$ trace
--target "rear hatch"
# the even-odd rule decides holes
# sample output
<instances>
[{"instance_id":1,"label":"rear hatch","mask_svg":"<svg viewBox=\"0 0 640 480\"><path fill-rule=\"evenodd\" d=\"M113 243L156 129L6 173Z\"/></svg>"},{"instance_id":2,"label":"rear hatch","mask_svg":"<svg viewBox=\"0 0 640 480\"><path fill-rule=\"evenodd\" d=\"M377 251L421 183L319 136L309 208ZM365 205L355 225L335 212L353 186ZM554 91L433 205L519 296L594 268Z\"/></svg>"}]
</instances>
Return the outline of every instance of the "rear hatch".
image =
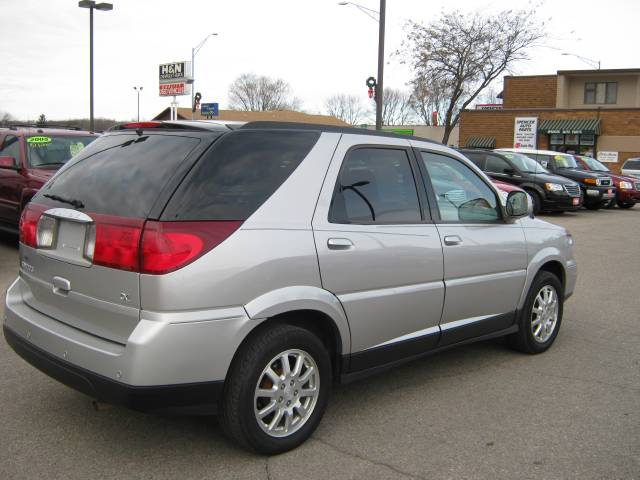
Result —
<instances>
[{"instance_id":1,"label":"rear hatch","mask_svg":"<svg viewBox=\"0 0 640 480\"><path fill-rule=\"evenodd\" d=\"M195 159L219 133L208 133L207 137L191 132L148 133L137 130L106 135L95 141L63 168L39 192L25 210L21 222L21 275L27 287L24 292L24 301L33 308L59 321L99 337L124 344L138 322L140 313L139 262L138 251L145 223L166 199Z\"/></svg>"}]
</instances>

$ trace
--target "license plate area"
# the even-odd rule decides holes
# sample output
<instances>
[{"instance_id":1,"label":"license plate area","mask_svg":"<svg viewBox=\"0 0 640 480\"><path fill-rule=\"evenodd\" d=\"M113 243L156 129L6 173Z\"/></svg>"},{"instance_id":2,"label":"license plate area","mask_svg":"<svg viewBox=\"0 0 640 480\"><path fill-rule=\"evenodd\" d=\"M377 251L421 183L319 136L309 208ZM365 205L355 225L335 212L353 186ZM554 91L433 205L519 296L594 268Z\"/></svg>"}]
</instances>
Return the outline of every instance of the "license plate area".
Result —
<instances>
[{"instance_id":1,"label":"license plate area","mask_svg":"<svg viewBox=\"0 0 640 480\"><path fill-rule=\"evenodd\" d=\"M51 248L45 249L38 249L39 254L65 262L84 267L89 267L93 264L84 257L85 242L87 238L89 223L82 223L75 221L62 218L58 218L56 224L55 243Z\"/></svg>"}]
</instances>

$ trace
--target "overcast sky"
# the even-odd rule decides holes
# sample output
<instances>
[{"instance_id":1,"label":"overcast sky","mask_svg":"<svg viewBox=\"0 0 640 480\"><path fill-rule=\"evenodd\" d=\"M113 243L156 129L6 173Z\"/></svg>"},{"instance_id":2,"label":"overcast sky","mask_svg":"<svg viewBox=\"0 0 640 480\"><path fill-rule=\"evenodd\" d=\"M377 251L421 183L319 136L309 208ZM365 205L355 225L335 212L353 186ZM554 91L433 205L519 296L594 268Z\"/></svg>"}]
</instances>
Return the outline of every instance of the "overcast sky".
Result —
<instances>
[{"instance_id":1,"label":"overcast sky","mask_svg":"<svg viewBox=\"0 0 640 480\"><path fill-rule=\"evenodd\" d=\"M114 11L94 13L95 116L124 120L136 118L136 98L133 85L144 87L141 97L141 118L151 118L168 105L170 99L158 97L158 63L190 59L192 49L210 32L220 33L208 41L195 58L196 90L203 92L203 102L219 102L222 108L226 107L228 86L240 73L251 72L286 79L309 113L321 113L325 99L335 93L358 94L367 102L366 77L376 74L378 24L351 5L339 6L336 0L113 0ZM89 10L78 8L76 0L0 0L0 109L20 119L34 119L43 112L50 120L89 116ZM576 58L560 55L564 50L602 61L602 68L639 68L638 32L640 0L547 0L539 9L539 17L548 21L549 47L532 51L532 60L515 66L516 74L549 74L561 69L590 68ZM387 0L387 54L397 49L404 38L403 25L406 19L428 22L438 16L442 8L468 11L476 9L491 15L508 8L527 8L529 2L520 0ZM410 78L410 71L391 58L385 69L385 86L402 88ZM359 0L360 4L378 10L378 0ZM181 97L180 106L189 107L189 97Z\"/></svg>"}]
</instances>

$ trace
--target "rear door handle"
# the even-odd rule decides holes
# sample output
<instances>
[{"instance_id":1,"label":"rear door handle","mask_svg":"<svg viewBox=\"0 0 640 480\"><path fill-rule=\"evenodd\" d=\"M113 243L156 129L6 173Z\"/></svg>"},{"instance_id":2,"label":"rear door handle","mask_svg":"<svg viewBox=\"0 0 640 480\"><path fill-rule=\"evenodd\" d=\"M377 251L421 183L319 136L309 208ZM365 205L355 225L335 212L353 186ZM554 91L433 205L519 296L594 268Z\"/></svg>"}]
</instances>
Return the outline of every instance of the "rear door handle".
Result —
<instances>
[{"instance_id":1,"label":"rear door handle","mask_svg":"<svg viewBox=\"0 0 640 480\"><path fill-rule=\"evenodd\" d=\"M459 245L463 243L462 239L457 235L450 235L444 237L444 241L445 245L450 246Z\"/></svg>"},{"instance_id":2,"label":"rear door handle","mask_svg":"<svg viewBox=\"0 0 640 480\"><path fill-rule=\"evenodd\" d=\"M347 250L353 247L353 242L346 238L329 238L327 242L328 248L332 250Z\"/></svg>"}]
</instances>

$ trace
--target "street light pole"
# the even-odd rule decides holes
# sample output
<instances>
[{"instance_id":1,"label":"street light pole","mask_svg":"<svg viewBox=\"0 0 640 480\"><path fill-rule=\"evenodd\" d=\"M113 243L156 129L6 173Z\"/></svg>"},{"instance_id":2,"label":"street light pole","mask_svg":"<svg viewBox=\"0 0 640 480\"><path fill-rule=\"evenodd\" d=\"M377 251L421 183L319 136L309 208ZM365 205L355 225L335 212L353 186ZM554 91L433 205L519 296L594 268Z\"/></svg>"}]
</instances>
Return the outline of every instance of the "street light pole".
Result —
<instances>
[{"instance_id":1,"label":"street light pole","mask_svg":"<svg viewBox=\"0 0 640 480\"><path fill-rule=\"evenodd\" d=\"M192 48L191 76L192 77L191 94L192 120L193 118L193 107L195 91L195 56L198 52L204 45L208 39L212 36L217 36L219 33L213 32L206 36L197 46Z\"/></svg>"},{"instance_id":2,"label":"street light pole","mask_svg":"<svg viewBox=\"0 0 640 480\"><path fill-rule=\"evenodd\" d=\"M338 2L339 5L353 5L368 16L379 23L378 56L378 74L376 82L376 130L382 130L382 124L383 99L384 93L383 85L384 67L384 45L385 29L386 7L386 0L380 0L380 10L376 11L353 2L345 1ZM374 17L377 13L378 18Z\"/></svg>"},{"instance_id":3,"label":"street light pole","mask_svg":"<svg viewBox=\"0 0 640 480\"><path fill-rule=\"evenodd\" d=\"M137 91L137 120L139 123L140 119L140 93L143 89L142 85L138 87L134 86L133 89Z\"/></svg>"},{"instance_id":4,"label":"street light pole","mask_svg":"<svg viewBox=\"0 0 640 480\"><path fill-rule=\"evenodd\" d=\"M94 122L94 105L93 58L93 10L95 9L105 11L109 11L113 9L113 5L109 3L97 3L92 0L82 0L78 2L78 6L82 8L88 8L90 12L90 131L95 131Z\"/></svg>"},{"instance_id":5,"label":"street light pole","mask_svg":"<svg viewBox=\"0 0 640 480\"><path fill-rule=\"evenodd\" d=\"M386 0L380 0L379 31L378 58L378 74L376 92L377 99L376 100L376 130L382 130L382 125L383 96L384 94L383 82L384 66L384 49L385 27Z\"/></svg>"}]
</instances>

